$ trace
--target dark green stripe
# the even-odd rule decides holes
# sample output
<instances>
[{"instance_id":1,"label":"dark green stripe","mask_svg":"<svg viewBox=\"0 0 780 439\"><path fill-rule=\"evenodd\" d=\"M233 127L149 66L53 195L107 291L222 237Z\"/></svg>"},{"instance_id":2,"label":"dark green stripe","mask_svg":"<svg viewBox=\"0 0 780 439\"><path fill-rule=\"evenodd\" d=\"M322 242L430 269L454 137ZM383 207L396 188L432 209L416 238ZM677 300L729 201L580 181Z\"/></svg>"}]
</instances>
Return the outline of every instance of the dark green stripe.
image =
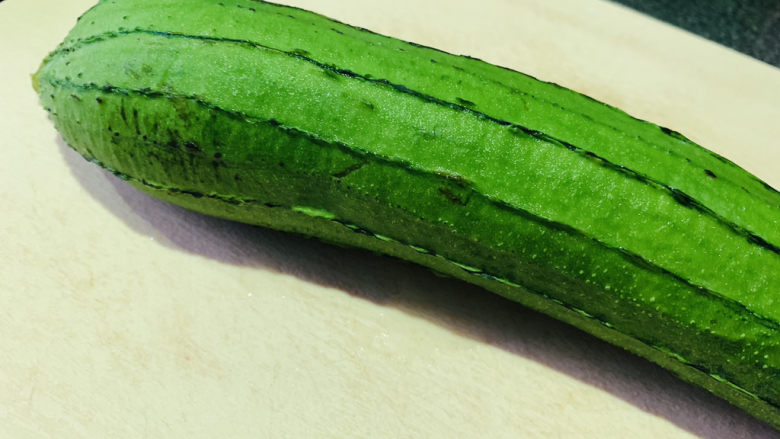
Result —
<instances>
[{"instance_id":1,"label":"dark green stripe","mask_svg":"<svg viewBox=\"0 0 780 439\"><path fill-rule=\"evenodd\" d=\"M465 70L453 65L452 67L481 81L488 81L513 93L521 95L541 104L576 115L585 121L606 128L630 139L630 141L647 145L658 151L688 162L702 170L713 165L704 166L697 161L692 163L691 158L676 148L668 150L648 140L642 136L628 133L608 123L594 118L587 114L572 110L561 105L556 101L550 101L509 86L488 76L484 76L469 70ZM572 93L577 96L609 109L622 116L638 122L646 128L660 131L676 141L696 150L697 156L702 153L717 160L727 166L728 170L722 169L728 174L739 168L729 161L711 151L705 149L677 133L651 123L637 119L616 108L553 83L545 82L526 74L503 67L490 65L553 87L567 93ZM388 38L362 28L351 26L298 8L275 4L262 1L252 0L262 4L262 7L269 9L268 13L293 19L298 17L282 12L286 8L304 18L313 18L326 20L349 29L369 34L375 37ZM747 191L742 185L745 179L753 184L758 183L755 189L760 192L770 187L764 182L749 173L741 173L737 176L731 175L724 176L717 172L723 182L732 186L734 190ZM422 48L440 53L451 57L455 56L439 50L421 45L400 40L393 40L410 46ZM773 190L768 190L771 196L765 200L774 206L780 208L780 202ZM70 40L70 44L74 45L93 37L87 36L79 39ZM478 59L462 55L461 58L473 60L485 65L489 65ZM235 4L239 9L246 10L250 9L247 5ZM118 31L127 31L119 26ZM759 198L766 194L759 193ZM188 32L179 32L184 35Z\"/></svg>"},{"instance_id":2,"label":"dark green stripe","mask_svg":"<svg viewBox=\"0 0 780 439\"><path fill-rule=\"evenodd\" d=\"M669 186L662 182L624 166L616 164L592 152L542 132L508 121L494 117L464 105L443 100L411 89L403 85L393 83L385 79L370 78L337 66L328 65L308 57L299 51L290 52L277 49L255 42L247 40L202 36L141 29L134 29L125 31L104 33L87 38L67 48L62 48L52 53L52 57L59 53L71 53L84 46L114 38L135 34L144 34L169 38L180 38L242 45L280 53L312 64L326 71L343 76L385 86L391 87L397 91L414 96L425 101L459 111L469 113L481 119L487 120L519 131L556 146L565 148L585 158L596 162L606 168L665 192L670 197L683 206L695 209L705 215L713 218L720 224L745 239L751 244L780 255L780 247L757 234L737 224L718 214L698 200L681 190Z\"/></svg>"},{"instance_id":3,"label":"dark green stripe","mask_svg":"<svg viewBox=\"0 0 780 439\"><path fill-rule=\"evenodd\" d=\"M585 318L596 322L606 328L613 328L612 324L572 305L522 284L511 285L504 280L478 270L466 269L463 265L449 259L445 256L400 240L395 241L411 249L420 254L441 259L453 265L457 266L462 273L514 288L520 287L527 293L554 303ZM255 199L247 199L237 200L236 198L217 194L210 194L189 190L162 186L141 180L112 168L92 156L84 156L89 161L112 173L120 179L138 184L151 190L161 191L176 195L186 195L196 198L206 198L235 205L252 204L265 208L291 210L291 207L274 203L263 202ZM642 343L645 347L661 354L717 380L722 380L730 385L734 389L754 399L775 407L773 403L716 374L702 366L685 359L666 346L650 341L638 336L624 334L625 336ZM328 220L340 224L351 232L379 239L376 234L368 229L336 219ZM156 147L153 143L145 142L147 146ZM76 151L83 155L84 152Z\"/></svg>"},{"instance_id":4,"label":"dark green stripe","mask_svg":"<svg viewBox=\"0 0 780 439\"><path fill-rule=\"evenodd\" d=\"M708 149L702 147L678 132L635 117L618 108L583 94L576 93L580 96L592 102L609 108L642 124L660 128L668 136L696 147L710 156L726 164L735 167L739 167L728 159ZM572 90L555 83L541 80L531 75L504 66L491 64L479 58L466 55L455 55L440 49L408 41L399 40L408 45L432 51L446 55L466 58L500 68L571 93ZM264 0L248 0L278 9L290 9L302 14L323 17L330 21L346 27L377 36L386 38L386 36L364 28L347 24L329 17L325 17L302 8L269 2ZM521 91L522 95L550 105L556 106L571 113L576 114L599 125L609 128L619 133L629 135L624 131L610 124L594 119L586 114L578 112L562 106L558 103L547 100ZM780 192L752 174L746 173L746 177L758 183L773 195L780 194ZM515 89L491 78L468 72L478 78L492 82L502 87L514 91ZM637 140L656 149L657 145L639 136ZM673 155L685 159L689 158L674 151ZM779 16L774 19L780 21ZM736 187L740 185L732 182ZM780 43L777 50L780 51Z\"/></svg>"},{"instance_id":5,"label":"dark green stripe","mask_svg":"<svg viewBox=\"0 0 780 439\"><path fill-rule=\"evenodd\" d=\"M226 109L196 96L181 95L148 89L134 90L121 88L109 85L101 86L93 83L87 84L78 84L65 80L48 80L52 86L68 87L83 91L100 91L107 94L115 94L127 96L134 95L157 99L178 99L187 100L212 111L219 112L233 118L258 124L266 124L285 132L289 136L303 137L315 144L331 148L335 147L347 154L362 160L376 162L402 169L407 172L442 181L452 182L452 178L440 173L416 167L406 161L394 159L339 142L326 141L315 134L293 127L287 126L275 119L263 119L239 111ZM632 265L644 270L649 270L669 277L691 289L697 294L717 300L728 308L738 313L745 313L753 318L764 327L775 330L780 329L780 323L754 312L741 303L702 286L695 284L679 275L644 258L640 255L623 248L611 246L570 225L548 219L480 192L467 181L456 180L463 189L471 191L473 195L481 198L498 209L506 210L527 220L541 225L546 228L563 232L573 236L589 240L608 251L615 252Z\"/></svg>"}]
</instances>

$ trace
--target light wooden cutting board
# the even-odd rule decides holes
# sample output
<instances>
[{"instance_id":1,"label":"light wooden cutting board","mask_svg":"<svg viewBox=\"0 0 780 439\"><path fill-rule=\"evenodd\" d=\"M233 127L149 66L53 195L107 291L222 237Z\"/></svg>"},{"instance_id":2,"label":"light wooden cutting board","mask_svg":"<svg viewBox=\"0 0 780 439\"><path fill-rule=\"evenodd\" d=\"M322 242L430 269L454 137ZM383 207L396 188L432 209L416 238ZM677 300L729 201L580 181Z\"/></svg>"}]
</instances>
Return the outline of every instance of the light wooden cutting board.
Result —
<instances>
[{"instance_id":1,"label":"light wooden cutting board","mask_svg":"<svg viewBox=\"0 0 780 439\"><path fill-rule=\"evenodd\" d=\"M0 438L156 438L312 438L316 437L425 438L776 438L773 430L705 392L683 383L655 366L553 320L462 283L437 277L421 268L358 251L336 248L311 240L205 217L153 200L84 161L63 144L32 91L29 76L93 0L6 0L0 4L0 369ZM680 132L742 165L775 187L780 187L780 70L604 1L461 0L331 1L289 0L293 4L393 36L498 63L575 89Z\"/></svg>"}]
</instances>

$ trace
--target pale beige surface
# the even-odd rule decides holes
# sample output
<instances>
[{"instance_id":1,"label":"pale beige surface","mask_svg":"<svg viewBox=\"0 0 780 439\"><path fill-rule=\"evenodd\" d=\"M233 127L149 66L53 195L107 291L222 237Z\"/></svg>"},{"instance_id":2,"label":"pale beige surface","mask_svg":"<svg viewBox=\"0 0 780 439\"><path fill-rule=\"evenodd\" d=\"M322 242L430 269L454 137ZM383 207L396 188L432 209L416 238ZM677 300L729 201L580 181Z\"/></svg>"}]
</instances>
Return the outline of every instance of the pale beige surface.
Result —
<instances>
[{"instance_id":1,"label":"pale beige surface","mask_svg":"<svg viewBox=\"0 0 780 439\"><path fill-rule=\"evenodd\" d=\"M0 326L0 438L143 437L326 437L729 438L775 438L774 431L721 401L674 378L661 369L559 323L461 283L437 277L414 266L287 235L203 217L150 199L81 159L61 142L33 93L28 76L93 0L8 0L0 4ZM574 88L683 133L748 168L774 186L780 188L780 70L602 1L337 1L298 0L289 2L386 34L499 63Z\"/></svg>"}]
</instances>

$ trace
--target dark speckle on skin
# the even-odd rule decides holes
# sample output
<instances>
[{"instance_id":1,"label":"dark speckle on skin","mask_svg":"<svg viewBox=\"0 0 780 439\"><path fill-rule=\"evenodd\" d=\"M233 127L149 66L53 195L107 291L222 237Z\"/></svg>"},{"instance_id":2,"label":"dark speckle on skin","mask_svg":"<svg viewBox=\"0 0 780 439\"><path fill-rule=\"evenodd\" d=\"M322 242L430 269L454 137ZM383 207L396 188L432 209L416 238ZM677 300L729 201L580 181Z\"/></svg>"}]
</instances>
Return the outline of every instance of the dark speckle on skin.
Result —
<instances>
[{"instance_id":1,"label":"dark speckle on skin","mask_svg":"<svg viewBox=\"0 0 780 439\"><path fill-rule=\"evenodd\" d=\"M779 193L778 191L771 186L765 182L761 181L761 183L763 186L763 187L772 192Z\"/></svg>"},{"instance_id":2,"label":"dark speckle on skin","mask_svg":"<svg viewBox=\"0 0 780 439\"><path fill-rule=\"evenodd\" d=\"M456 183L461 187L468 187L473 186L473 183L464 177L460 175L441 171L437 171L436 174L440 177Z\"/></svg>"},{"instance_id":3,"label":"dark speckle on skin","mask_svg":"<svg viewBox=\"0 0 780 439\"><path fill-rule=\"evenodd\" d=\"M323 73L328 77L331 79L333 79L337 80L342 79L340 75L337 73L330 70L323 70Z\"/></svg>"},{"instance_id":4,"label":"dark speckle on skin","mask_svg":"<svg viewBox=\"0 0 780 439\"><path fill-rule=\"evenodd\" d=\"M296 48L292 50L291 53L304 57L309 57L311 53L303 49L297 48Z\"/></svg>"},{"instance_id":5,"label":"dark speckle on skin","mask_svg":"<svg viewBox=\"0 0 780 439\"><path fill-rule=\"evenodd\" d=\"M659 129L665 134L678 140L683 141L687 141L687 140L683 135L678 132L671 129L665 127L659 126Z\"/></svg>"},{"instance_id":6,"label":"dark speckle on skin","mask_svg":"<svg viewBox=\"0 0 780 439\"><path fill-rule=\"evenodd\" d=\"M446 187L440 187L439 191L444 197L454 204L460 205L461 206L465 206L467 203L456 195L453 191Z\"/></svg>"},{"instance_id":7,"label":"dark speckle on skin","mask_svg":"<svg viewBox=\"0 0 780 439\"><path fill-rule=\"evenodd\" d=\"M360 169L366 165L366 162L359 162L349 166L343 170L332 175L336 178L341 179Z\"/></svg>"},{"instance_id":8,"label":"dark speckle on skin","mask_svg":"<svg viewBox=\"0 0 780 439\"><path fill-rule=\"evenodd\" d=\"M714 179L718 177L710 170L708 169L705 169L704 172L707 176Z\"/></svg>"},{"instance_id":9,"label":"dark speckle on skin","mask_svg":"<svg viewBox=\"0 0 780 439\"><path fill-rule=\"evenodd\" d=\"M757 245L770 251L777 253L777 248L769 243L764 239L757 235L753 233L747 233L747 240L753 244Z\"/></svg>"},{"instance_id":10,"label":"dark speckle on skin","mask_svg":"<svg viewBox=\"0 0 780 439\"><path fill-rule=\"evenodd\" d=\"M675 201L683 206L693 209L699 210L701 207L696 201L687 194L675 188L671 188L671 194Z\"/></svg>"},{"instance_id":11,"label":"dark speckle on skin","mask_svg":"<svg viewBox=\"0 0 780 439\"><path fill-rule=\"evenodd\" d=\"M476 104L474 102L458 97L456 99L459 104L469 107L474 107Z\"/></svg>"}]
</instances>

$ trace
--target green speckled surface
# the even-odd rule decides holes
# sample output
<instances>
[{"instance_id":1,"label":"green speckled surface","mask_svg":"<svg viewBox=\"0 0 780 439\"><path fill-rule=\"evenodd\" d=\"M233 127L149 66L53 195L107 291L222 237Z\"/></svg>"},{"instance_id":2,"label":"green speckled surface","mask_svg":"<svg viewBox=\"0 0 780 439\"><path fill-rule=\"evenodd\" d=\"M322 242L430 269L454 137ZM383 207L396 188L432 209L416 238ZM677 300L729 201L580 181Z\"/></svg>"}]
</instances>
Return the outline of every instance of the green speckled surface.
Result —
<instances>
[{"instance_id":1,"label":"green speckled surface","mask_svg":"<svg viewBox=\"0 0 780 439\"><path fill-rule=\"evenodd\" d=\"M30 86L30 76L93 0L7 0L0 3L0 44L5 62L0 70L0 137L4 160L0 161L0 310L0 438L167 437L171 438L256 437L411 437L580 438L693 439L776 438L776 430L700 388L686 383L660 367L565 324L466 283L437 276L413 264L196 213L150 197L83 158L64 144ZM681 132L780 188L778 157L780 74L768 65L604 0L577 0L461 1L289 0L293 4L391 35L490 60L567 86ZM322 218L324 210L297 206ZM421 247L407 253L422 260Z\"/></svg>"},{"instance_id":2,"label":"green speckled surface","mask_svg":"<svg viewBox=\"0 0 780 439\"><path fill-rule=\"evenodd\" d=\"M61 49L52 55L38 75L42 100L65 138L78 151L133 182L173 194L165 198L209 214L370 248L409 260L388 242L397 242L456 263L447 273L468 280L477 271L501 294L563 319L566 312L578 313L575 325L641 354L776 424L780 392L777 292L780 288L780 194L767 184L675 132L633 118L616 109L557 86L468 58L458 57L350 27L301 10L243 1L207 2L192 0L160 8L157 2L105 2L84 15ZM294 222L268 214L255 219L239 212L254 205L276 210L294 210L303 220ZM336 221L352 231L346 235L322 224L322 220ZM545 298L552 306L535 306L529 295ZM371 247L362 242L367 234L380 239ZM626 336L642 343L643 349L623 340Z\"/></svg>"}]
</instances>

